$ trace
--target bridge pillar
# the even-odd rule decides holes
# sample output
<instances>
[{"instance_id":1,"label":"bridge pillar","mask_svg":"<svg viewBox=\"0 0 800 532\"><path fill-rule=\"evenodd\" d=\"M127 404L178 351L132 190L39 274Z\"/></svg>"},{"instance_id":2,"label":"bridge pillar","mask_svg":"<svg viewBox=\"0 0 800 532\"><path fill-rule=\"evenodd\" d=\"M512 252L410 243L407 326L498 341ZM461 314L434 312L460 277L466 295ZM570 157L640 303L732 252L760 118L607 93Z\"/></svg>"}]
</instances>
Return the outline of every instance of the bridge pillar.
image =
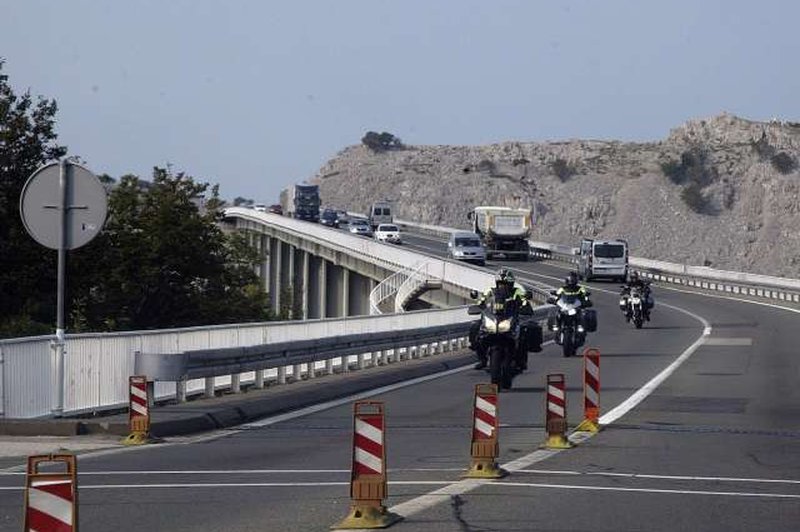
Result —
<instances>
[{"instance_id":1,"label":"bridge pillar","mask_svg":"<svg viewBox=\"0 0 800 532\"><path fill-rule=\"evenodd\" d=\"M320 258L319 277L319 300L320 318L325 318L334 315L328 311L329 299L327 296L329 287L328 276L328 261L323 258Z\"/></svg>"},{"instance_id":2,"label":"bridge pillar","mask_svg":"<svg viewBox=\"0 0 800 532\"><path fill-rule=\"evenodd\" d=\"M340 294L341 300L341 306L339 312L340 316L345 317L350 316L350 283L351 273L347 268L341 267L341 290Z\"/></svg>"},{"instance_id":3,"label":"bridge pillar","mask_svg":"<svg viewBox=\"0 0 800 532\"><path fill-rule=\"evenodd\" d=\"M311 254L305 251L301 251L301 255L302 259L300 281L301 307L301 318L306 321L309 317L309 307L310 287L309 283L310 277L310 268Z\"/></svg>"},{"instance_id":4,"label":"bridge pillar","mask_svg":"<svg viewBox=\"0 0 800 532\"><path fill-rule=\"evenodd\" d=\"M264 291L269 292L270 290L270 270L269 266L270 256L270 237L266 235L260 235L260 239L258 241L258 249L261 260L259 276L261 280Z\"/></svg>"},{"instance_id":5,"label":"bridge pillar","mask_svg":"<svg viewBox=\"0 0 800 532\"><path fill-rule=\"evenodd\" d=\"M276 238L272 238L272 249L270 265L271 272L270 279L270 293L273 312L277 315L280 313L281 298L282 260L282 242Z\"/></svg>"},{"instance_id":6,"label":"bridge pillar","mask_svg":"<svg viewBox=\"0 0 800 532\"><path fill-rule=\"evenodd\" d=\"M317 319L323 317L320 308L320 301L321 299L320 292L322 288L320 284L320 270L323 259L315 256L309 253L308 289L307 287L308 319Z\"/></svg>"},{"instance_id":7,"label":"bridge pillar","mask_svg":"<svg viewBox=\"0 0 800 532\"><path fill-rule=\"evenodd\" d=\"M288 297L288 301L283 302L284 307L286 307L288 311L288 315L289 319L295 319L296 317L294 313L296 306L295 304L296 290L295 282L297 278L295 270L295 255L296 249L291 245L287 243L284 251L286 255L286 268L285 281L282 285L286 294Z\"/></svg>"}]
</instances>

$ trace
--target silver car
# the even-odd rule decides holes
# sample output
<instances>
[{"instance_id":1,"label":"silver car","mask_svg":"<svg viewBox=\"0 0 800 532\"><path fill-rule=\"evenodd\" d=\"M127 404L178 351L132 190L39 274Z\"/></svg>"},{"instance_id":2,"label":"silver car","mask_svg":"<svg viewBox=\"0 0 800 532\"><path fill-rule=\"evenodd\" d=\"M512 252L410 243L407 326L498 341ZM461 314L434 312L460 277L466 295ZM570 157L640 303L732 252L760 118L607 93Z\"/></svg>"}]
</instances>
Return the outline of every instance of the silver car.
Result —
<instances>
[{"instance_id":1,"label":"silver car","mask_svg":"<svg viewBox=\"0 0 800 532\"><path fill-rule=\"evenodd\" d=\"M453 259L463 261L475 263L481 266L485 265L486 256L485 249L478 235L471 232L453 232L448 242L448 256Z\"/></svg>"},{"instance_id":2,"label":"silver car","mask_svg":"<svg viewBox=\"0 0 800 532\"><path fill-rule=\"evenodd\" d=\"M351 234L363 236L372 237L373 233L371 226L367 220L359 219L351 219L349 225L349 230Z\"/></svg>"}]
</instances>

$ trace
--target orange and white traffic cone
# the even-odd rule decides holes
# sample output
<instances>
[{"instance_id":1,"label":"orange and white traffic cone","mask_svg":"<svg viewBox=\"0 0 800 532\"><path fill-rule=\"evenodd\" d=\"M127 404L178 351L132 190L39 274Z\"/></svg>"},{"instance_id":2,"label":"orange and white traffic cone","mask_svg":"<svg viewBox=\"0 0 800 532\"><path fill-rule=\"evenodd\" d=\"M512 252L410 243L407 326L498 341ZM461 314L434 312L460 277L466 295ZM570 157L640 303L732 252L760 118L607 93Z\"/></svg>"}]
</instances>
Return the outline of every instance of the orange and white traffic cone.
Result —
<instances>
[{"instance_id":1,"label":"orange and white traffic cone","mask_svg":"<svg viewBox=\"0 0 800 532\"><path fill-rule=\"evenodd\" d=\"M386 466L384 402L360 401L354 404L354 427L351 481L351 509L346 518L332 527L334 529L362 529L385 528L402 519L399 515L388 512L382 501L388 496Z\"/></svg>"},{"instance_id":2,"label":"orange and white traffic cone","mask_svg":"<svg viewBox=\"0 0 800 532\"><path fill-rule=\"evenodd\" d=\"M547 379L546 424L547 439L542 447L553 449L566 449L575 446L566 437L567 426L566 407L565 379L563 374L548 374Z\"/></svg>"},{"instance_id":3,"label":"orange and white traffic cone","mask_svg":"<svg viewBox=\"0 0 800 532\"><path fill-rule=\"evenodd\" d=\"M78 499L77 466L76 456L69 454L32 455L28 457L26 482L24 527L24 531L74 532L78 531ZM66 472L39 472L39 466L46 463L60 463L66 465Z\"/></svg>"},{"instance_id":4,"label":"orange and white traffic cone","mask_svg":"<svg viewBox=\"0 0 800 532\"><path fill-rule=\"evenodd\" d=\"M467 478L501 478L508 473L497 465L497 458L499 454L498 431L499 426L498 417L498 387L493 384L476 384L474 394L473 428L471 439L471 464L469 470L462 477Z\"/></svg>"},{"instance_id":5,"label":"orange and white traffic cone","mask_svg":"<svg viewBox=\"0 0 800 532\"><path fill-rule=\"evenodd\" d=\"M590 432L597 433L600 429L599 421L600 399L600 350L593 348L587 348L584 352L584 420L576 427L576 431Z\"/></svg>"}]
</instances>

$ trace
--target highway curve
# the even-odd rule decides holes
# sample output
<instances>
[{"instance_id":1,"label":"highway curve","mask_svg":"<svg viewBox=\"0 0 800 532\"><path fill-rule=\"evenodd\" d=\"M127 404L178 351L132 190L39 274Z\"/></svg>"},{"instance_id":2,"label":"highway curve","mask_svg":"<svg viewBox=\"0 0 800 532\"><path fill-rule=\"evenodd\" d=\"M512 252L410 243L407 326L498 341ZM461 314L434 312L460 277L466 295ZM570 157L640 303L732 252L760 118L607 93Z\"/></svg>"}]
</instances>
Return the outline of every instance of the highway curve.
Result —
<instances>
[{"instance_id":1,"label":"highway curve","mask_svg":"<svg viewBox=\"0 0 800 532\"><path fill-rule=\"evenodd\" d=\"M460 481L468 464L473 384L487 381L487 373L469 368L376 394L374 399L386 401L390 496L386 504L406 518L391 529L417 531L556 530L650 531L657 530L797 530L800 520L800 365L792 337L799 317L795 311L657 287L653 321L640 331L625 323L618 309L615 284L591 283L601 328L587 342L601 350L601 401L606 429L570 450L543 453L544 380L547 373L564 373L568 389L568 418L572 426L581 420L581 359L565 359L553 344L531 358L530 371L516 379L512 392L500 394L501 462L513 471L504 480L489 482ZM196 530L326 530L347 514L352 417L350 400L300 417L265 420L244 427L143 448L81 456L81 531ZM0 475L0 508L2 529L20 529L23 475ZM508 263L523 281L556 284L566 271L560 264ZM444 243L430 238L409 240L423 251L440 253ZM663 380L648 396L639 391L659 376Z\"/></svg>"}]
</instances>

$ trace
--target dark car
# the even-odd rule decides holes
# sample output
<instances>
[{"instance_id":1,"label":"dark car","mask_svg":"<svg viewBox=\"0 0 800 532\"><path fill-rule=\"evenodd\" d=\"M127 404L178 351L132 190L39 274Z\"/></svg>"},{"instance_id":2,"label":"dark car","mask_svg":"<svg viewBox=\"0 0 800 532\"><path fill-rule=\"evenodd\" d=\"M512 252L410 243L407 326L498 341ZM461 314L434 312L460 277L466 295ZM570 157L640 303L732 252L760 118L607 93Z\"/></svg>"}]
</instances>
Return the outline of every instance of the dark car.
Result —
<instances>
[{"instance_id":1,"label":"dark car","mask_svg":"<svg viewBox=\"0 0 800 532\"><path fill-rule=\"evenodd\" d=\"M283 215L283 211L282 208L280 204L274 204L269 206L268 210L270 213L279 214Z\"/></svg>"},{"instance_id":2,"label":"dark car","mask_svg":"<svg viewBox=\"0 0 800 532\"><path fill-rule=\"evenodd\" d=\"M336 211L332 209L324 209L320 216L320 223L326 226L331 227L338 227L339 223L338 216Z\"/></svg>"}]
</instances>

